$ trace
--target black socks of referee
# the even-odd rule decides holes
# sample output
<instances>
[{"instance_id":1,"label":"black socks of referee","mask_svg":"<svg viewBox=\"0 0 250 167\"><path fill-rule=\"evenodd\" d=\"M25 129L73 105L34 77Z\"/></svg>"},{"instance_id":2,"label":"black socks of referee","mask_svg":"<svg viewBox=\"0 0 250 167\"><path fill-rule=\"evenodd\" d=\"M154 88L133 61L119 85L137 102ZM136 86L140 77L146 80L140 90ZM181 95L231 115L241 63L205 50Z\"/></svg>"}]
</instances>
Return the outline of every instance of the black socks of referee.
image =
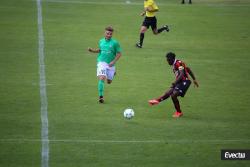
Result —
<instances>
[{"instance_id":1,"label":"black socks of referee","mask_svg":"<svg viewBox=\"0 0 250 167\"><path fill-rule=\"evenodd\" d=\"M158 29L157 32L160 33L166 29L167 28L163 26L163 27Z\"/></svg>"},{"instance_id":2,"label":"black socks of referee","mask_svg":"<svg viewBox=\"0 0 250 167\"><path fill-rule=\"evenodd\" d=\"M166 26L164 26L158 29L157 32L158 33L160 33L165 30L168 31L169 31L167 24ZM140 43L139 41L140 47L142 47L144 39L144 33L140 33Z\"/></svg>"},{"instance_id":3,"label":"black socks of referee","mask_svg":"<svg viewBox=\"0 0 250 167\"><path fill-rule=\"evenodd\" d=\"M144 33L140 33L140 44L142 47L144 38Z\"/></svg>"}]
</instances>

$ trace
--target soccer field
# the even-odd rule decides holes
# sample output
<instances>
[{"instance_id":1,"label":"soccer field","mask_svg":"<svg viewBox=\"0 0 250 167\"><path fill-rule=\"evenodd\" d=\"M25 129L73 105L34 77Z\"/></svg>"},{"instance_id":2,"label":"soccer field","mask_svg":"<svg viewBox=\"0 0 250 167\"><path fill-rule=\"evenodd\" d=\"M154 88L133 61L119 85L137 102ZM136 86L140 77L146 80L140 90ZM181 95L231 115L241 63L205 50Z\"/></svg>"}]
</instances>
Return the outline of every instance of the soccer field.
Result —
<instances>
[{"instance_id":1,"label":"soccer field","mask_svg":"<svg viewBox=\"0 0 250 167\"><path fill-rule=\"evenodd\" d=\"M157 14L158 27L166 24L170 25L170 33L163 32L155 37L149 29L145 36L144 45L142 49L135 48L135 44L139 39L139 30L144 17L138 16L143 8L143 0L130 0L128 4L123 0L41 0L40 4L38 0L0 0L0 146L0 167L236 167L245 167L250 166L250 161L221 161L221 149L250 149L250 91L248 87L250 83L250 60L249 56L250 50L250 0L193 0L193 4L180 4L181 0L156 0L160 10ZM116 65L117 75L111 85L105 84L105 104L98 104L98 97L96 71L96 55L87 52L87 47L97 47L99 39L104 36L104 28L108 25L112 25L115 30L113 37L119 41L123 50L123 55ZM150 107L146 101L161 95L168 89L174 78L171 68L165 61L165 54L170 51L175 52L178 58L182 60L192 68L200 84L200 88L194 88L192 83L184 99L179 97L184 116L178 119L172 118L174 107L170 98L156 106ZM129 107L133 108L136 116L130 120L126 120L123 116L123 110Z\"/></svg>"}]
</instances>

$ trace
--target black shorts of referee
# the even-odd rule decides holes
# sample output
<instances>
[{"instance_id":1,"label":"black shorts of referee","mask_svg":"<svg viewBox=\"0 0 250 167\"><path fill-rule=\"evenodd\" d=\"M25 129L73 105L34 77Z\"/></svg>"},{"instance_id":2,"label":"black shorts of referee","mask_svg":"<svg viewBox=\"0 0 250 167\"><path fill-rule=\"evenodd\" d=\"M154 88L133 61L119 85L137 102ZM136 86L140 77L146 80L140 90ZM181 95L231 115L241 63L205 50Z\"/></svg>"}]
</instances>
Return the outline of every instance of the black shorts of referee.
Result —
<instances>
[{"instance_id":1,"label":"black shorts of referee","mask_svg":"<svg viewBox=\"0 0 250 167\"><path fill-rule=\"evenodd\" d=\"M148 28L151 27L152 31L153 30L157 29L157 20L155 16L153 17L145 17L144 22L143 20L142 26L144 26Z\"/></svg>"}]
</instances>

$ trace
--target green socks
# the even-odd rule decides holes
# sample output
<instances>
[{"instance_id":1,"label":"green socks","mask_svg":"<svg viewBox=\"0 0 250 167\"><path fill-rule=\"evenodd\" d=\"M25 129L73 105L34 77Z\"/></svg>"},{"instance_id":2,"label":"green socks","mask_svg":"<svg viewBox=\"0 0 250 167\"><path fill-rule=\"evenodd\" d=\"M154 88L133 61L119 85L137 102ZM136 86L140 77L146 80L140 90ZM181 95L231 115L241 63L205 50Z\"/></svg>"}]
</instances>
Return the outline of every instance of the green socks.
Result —
<instances>
[{"instance_id":1,"label":"green socks","mask_svg":"<svg viewBox=\"0 0 250 167\"><path fill-rule=\"evenodd\" d=\"M104 80L99 80L98 83L98 90L99 96L103 96L104 86Z\"/></svg>"}]
</instances>

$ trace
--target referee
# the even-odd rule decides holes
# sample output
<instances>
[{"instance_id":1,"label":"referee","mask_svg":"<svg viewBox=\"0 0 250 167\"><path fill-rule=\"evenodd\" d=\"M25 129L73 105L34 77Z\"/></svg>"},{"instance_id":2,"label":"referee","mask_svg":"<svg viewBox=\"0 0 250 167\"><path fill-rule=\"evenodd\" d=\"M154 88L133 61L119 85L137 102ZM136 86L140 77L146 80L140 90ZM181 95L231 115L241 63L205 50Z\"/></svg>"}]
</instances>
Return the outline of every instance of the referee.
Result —
<instances>
[{"instance_id":1,"label":"referee","mask_svg":"<svg viewBox=\"0 0 250 167\"><path fill-rule=\"evenodd\" d=\"M160 11L154 0L144 0L144 10L141 14L141 16L145 16L145 17L140 30L140 39L138 43L136 43L136 47L138 48L142 48L143 43L144 39L145 33L150 26L154 34L156 35L158 34L165 30L166 31L168 32L169 30L168 26L166 25L158 29L157 30L157 25L156 12Z\"/></svg>"}]
</instances>

